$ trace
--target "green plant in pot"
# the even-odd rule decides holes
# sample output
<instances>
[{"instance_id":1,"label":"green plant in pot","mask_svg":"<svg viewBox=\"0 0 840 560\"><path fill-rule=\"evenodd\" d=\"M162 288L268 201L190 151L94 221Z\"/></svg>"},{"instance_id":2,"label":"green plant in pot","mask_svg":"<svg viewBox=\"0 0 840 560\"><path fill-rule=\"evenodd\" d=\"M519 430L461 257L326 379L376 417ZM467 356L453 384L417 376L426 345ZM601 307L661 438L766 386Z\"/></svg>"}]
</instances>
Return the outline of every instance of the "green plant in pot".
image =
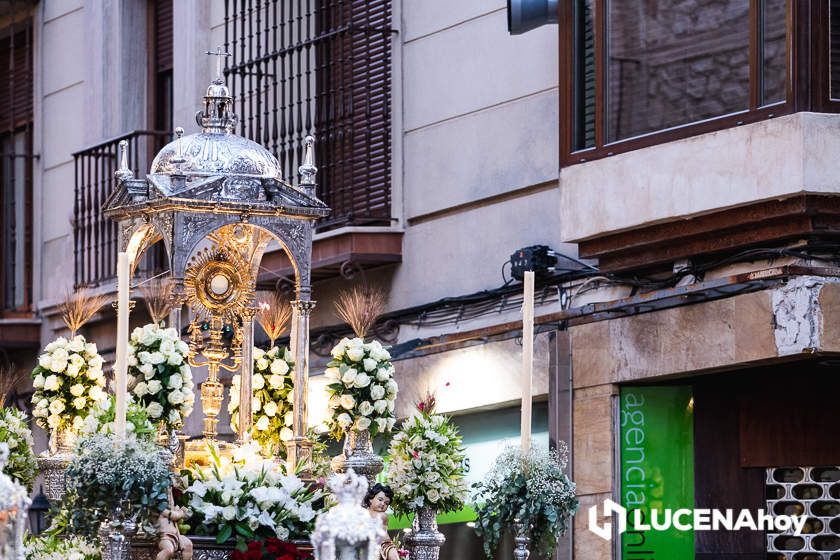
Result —
<instances>
[{"instance_id":1,"label":"green plant in pot","mask_svg":"<svg viewBox=\"0 0 840 560\"><path fill-rule=\"evenodd\" d=\"M557 545L557 539L568 529L571 518L577 510L579 504L575 494L576 487L564 472L567 462L568 451L565 443L561 442L557 450L535 447L523 455L518 448L507 447L496 460L493 466L483 480L473 486L473 500L477 518L474 531L484 540L484 550L488 558L493 557L505 532L510 529L516 530L518 543L524 545L530 540L532 551L537 557L547 558L553 553Z\"/></svg>"},{"instance_id":2,"label":"green plant in pot","mask_svg":"<svg viewBox=\"0 0 840 560\"><path fill-rule=\"evenodd\" d=\"M154 531L150 518L170 506L168 492L171 485L170 471L153 443L136 439L121 441L111 434L96 434L79 440L75 451L76 455L66 472L68 493L65 505L68 512L68 529L73 533L95 537L103 525L106 529L115 521L130 520L132 524L150 534Z\"/></svg>"}]
</instances>

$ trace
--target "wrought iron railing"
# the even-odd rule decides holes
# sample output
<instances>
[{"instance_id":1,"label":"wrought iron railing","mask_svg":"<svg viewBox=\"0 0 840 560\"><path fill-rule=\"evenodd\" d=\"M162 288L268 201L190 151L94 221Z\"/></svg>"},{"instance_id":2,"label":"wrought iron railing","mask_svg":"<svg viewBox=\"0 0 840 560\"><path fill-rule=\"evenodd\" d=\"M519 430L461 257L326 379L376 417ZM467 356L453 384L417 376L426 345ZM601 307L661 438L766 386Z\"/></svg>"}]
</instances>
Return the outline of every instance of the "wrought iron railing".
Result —
<instances>
[{"instance_id":1,"label":"wrought iron railing","mask_svg":"<svg viewBox=\"0 0 840 560\"><path fill-rule=\"evenodd\" d=\"M318 225L321 230L348 225L389 225L391 219L391 0L260 0L244 2L227 0L225 4L225 47L232 55L225 72L236 100L236 110L240 117L240 133L264 145L277 155L287 180L296 178L304 139L309 134L317 138L318 196L332 208L332 215Z\"/></svg>"},{"instance_id":2,"label":"wrought iron railing","mask_svg":"<svg viewBox=\"0 0 840 560\"><path fill-rule=\"evenodd\" d=\"M128 142L129 165L137 177L143 177L148 170L155 155L170 139L171 133L162 131L138 130L106 141L73 154L75 161L75 193L73 230L74 234L75 287L96 286L110 281L115 277L118 246L117 227L113 221L104 217L101 211L103 205L116 186L114 173L117 168L118 145L123 139ZM138 275L152 275L166 269L165 253L159 243L145 254L137 268Z\"/></svg>"}]
</instances>

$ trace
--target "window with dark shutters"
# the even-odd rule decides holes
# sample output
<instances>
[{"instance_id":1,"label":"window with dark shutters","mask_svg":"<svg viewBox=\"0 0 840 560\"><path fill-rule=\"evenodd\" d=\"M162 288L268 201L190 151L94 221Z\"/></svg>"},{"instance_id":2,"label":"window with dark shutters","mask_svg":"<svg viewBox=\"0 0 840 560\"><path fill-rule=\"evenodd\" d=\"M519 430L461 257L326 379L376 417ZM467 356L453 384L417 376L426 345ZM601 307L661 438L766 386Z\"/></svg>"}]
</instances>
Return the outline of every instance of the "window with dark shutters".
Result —
<instances>
[{"instance_id":1,"label":"window with dark shutters","mask_svg":"<svg viewBox=\"0 0 840 560\"><path fill-rule=\"evenodd\" d=\"M172 0L154 0L151 26L152 39L150 43L153 49L153 62L151 66L152 76L151 84L154 90L149 92L153 100L153 111L150 126L158 130L171 130L173 126L172 119L173 93L173 7Z\"/></svg>"},{"instance_id":2,"label":"window with dark shutters","mask_svg":"<svg viewBox=\"0 0 840 560\"><path fill-rule=\"evenodd\" d=\"M33 259L32 236L32 132L34 87L33 80L33 34L30 20L15 21L0 32L0 72L5 78L0 95L0 313L28 312L31 308L32 266Z\"/></svg>"},{"instance_id":3,"label":"window with dark shutters","mask_svg":"<svg viewBox=\"0 0 840 560\"><path fill-rule=\"evenodd\" d=\"M128 144L128 165L138 177L149 169L153 157L170 139L172 129L173 39L173 0L150 0L148 4L146 49L148 57L148 130L135 130L93 145L73 154L75 167L74 238L75 283L77 287L102 285L113 281L117 257L118 231L116 223L101 214L101 207L116 187L115 173L119 142L125 140ZM158 242L145 252L136 267L135 274L140 277L152 277L168 269L167 255L162 243Z\"/></svg>"},{"instance_id":4,"label":"window with dark shutters","mask_svg":"<svg viewBox=\"0 0 840 560\"><path fill-rule=\"evenodd\" d=\"M350 225L389 225L391 217L391 0L276 0L240 2L228 0L225 6L225 47L233 56L227 59L226 77L235 98L241 133L271 149L281 162L286 180L295 182L305 136L312 135L317 139L318 196L332 208L332 215L319 224L321 230Z\"/></svg>"}]
</instances>

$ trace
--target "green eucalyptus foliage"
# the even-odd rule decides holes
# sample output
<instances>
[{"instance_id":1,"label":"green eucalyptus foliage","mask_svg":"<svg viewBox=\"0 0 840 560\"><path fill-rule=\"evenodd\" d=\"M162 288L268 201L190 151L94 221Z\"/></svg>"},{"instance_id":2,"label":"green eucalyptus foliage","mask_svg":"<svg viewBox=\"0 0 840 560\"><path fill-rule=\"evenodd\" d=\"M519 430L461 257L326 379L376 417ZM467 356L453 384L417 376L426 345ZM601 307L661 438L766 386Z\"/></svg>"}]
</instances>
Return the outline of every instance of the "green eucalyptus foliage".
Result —
<instances>
[{"instance_id":1,"label":"green eucalyptus foliage","mask_svg":"<svg viewBox=\"0 0 840 560\"><path fill-rule=\"evenodd\" d=\"M563 473L567 460L567 452L564 444L560 451L533 448L524 456L518 449L508 448L497 458L492 469L483 480L473 486L474 492L473 498L477 515L475 531L484 540L484 551L489 559L493 556L505 531L511 528L517 519L530 528L531 552L538 557L549 557L557 547L557 539L568 529L571 518L578 509L578 501L575 495L575 484Z\"/></svg>"},{"instance_id":2,"label":"green eucalyptus foliage","mask_svg":"<svg viewBox=\"0 0 840 560\"><path fill-rule=\"evenodd\" d=\"M168 508L168 492L171 485L170 473L154 444L138 440L127 440L120 443L113 435L99 434L78 440L74 458L66 472L67 496L65 503L69 514L68 527L75 533L94 536L100 523L107 518L116 506L122 505L127 516L136 516L140 525L147 528L151 526L149 519L151 515Z\"/></svg>"}]
</instances>

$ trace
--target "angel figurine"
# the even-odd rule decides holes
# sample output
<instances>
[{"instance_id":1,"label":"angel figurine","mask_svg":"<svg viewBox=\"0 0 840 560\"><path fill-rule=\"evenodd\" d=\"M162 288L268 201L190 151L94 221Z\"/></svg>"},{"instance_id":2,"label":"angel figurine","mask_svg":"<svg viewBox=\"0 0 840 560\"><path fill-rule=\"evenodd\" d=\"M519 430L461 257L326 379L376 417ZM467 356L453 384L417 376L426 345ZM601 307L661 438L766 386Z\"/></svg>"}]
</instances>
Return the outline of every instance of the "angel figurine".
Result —
<instances>
[{"instance_id":1,"label":"angel figurine","mask_svg":"<svg viewBox=\"0 0 840 560\"><path fill-rule=\"evenodd\" d=\"M178 523L186 517L184 509L174 505L171 488L169 494L169 507L159 514L155 524L158 537L158 547L159 551L154 560L171 560L175 558L182 560L193 560L193 545L189 538L180 534Z\"/></svg>"},{"instance_id":2,"label":"angel figurine","mask_svg":"<svg viewBox=\"0 0 840 560\"><path fill-rule=\"evenodd\" d=\"M386 536L388 520L387 511L393 498L393 490L388 486L376 482L368 491L363 501L363 505L368 511L372 517L381 519ZM379 555L381 560L400 560L399 549L387 535L380 544L380 553Z\"/></svg>"}]
</instances>

